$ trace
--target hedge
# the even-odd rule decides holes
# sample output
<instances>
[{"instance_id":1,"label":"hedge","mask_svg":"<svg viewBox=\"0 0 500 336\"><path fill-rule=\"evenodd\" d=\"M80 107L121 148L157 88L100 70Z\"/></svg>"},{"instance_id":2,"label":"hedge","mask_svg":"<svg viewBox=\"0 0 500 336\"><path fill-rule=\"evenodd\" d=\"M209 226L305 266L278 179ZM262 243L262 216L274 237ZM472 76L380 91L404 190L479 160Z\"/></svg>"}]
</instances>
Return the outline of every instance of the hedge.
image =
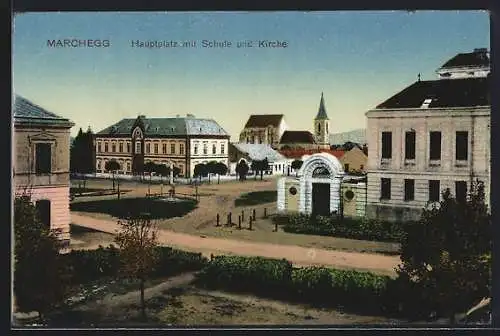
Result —
<instances>
[{"instance_id":1,"label":"hedge","mask_svg":"<svg viewBox=\"0 0 500 336\"><path fill-rule=\"evenodd\" d=\"M198 276L197 285L208 288L250 293L278 299L285 299L289 301L348 307L359 309L360 303L362 303L362 310L381 312L382 304L386 300L388 284L392 280L387 276L381 276L365 272L360 272L349 270L336 270L318 267L293 268L290 262L286 260L269 259L260 257L217 256L202 269Z\"/></svg>"},{"instance_id":2,"label":"hedge","mask_svg":"<svg viewBox=\"0 0 500 336\"><path fill-rule=\"evenodd\" d=\"M400 242L404 234L403 227L404 223L375 220L363 218L340 218L336 216L329 217L321 216L314 217L302 214L294 214L290 215L279 215L273 216L273 221L282 227L285 232L294 233L319 235L364 240L387 242Z\"/></svg>"},{"instance_id":3,"label":"hedge","mask_svg":"<svg viewBox=\"0 0 500 336\"><path fill-rule=\"evenodd\" d=\"M83 284L106 277L116 277L120 276L121 262L119 251L113 244L107 247L100 246L97 250L75 250L63 255L72 272L72 282L76 284ZM161 246L157 248L158 257L158 262L151 275L157 277L176 275L185 272L194 271L202 269L208 261L201 253L195 253L178 250L167 247Z\"/></svg>"}]
</instances>

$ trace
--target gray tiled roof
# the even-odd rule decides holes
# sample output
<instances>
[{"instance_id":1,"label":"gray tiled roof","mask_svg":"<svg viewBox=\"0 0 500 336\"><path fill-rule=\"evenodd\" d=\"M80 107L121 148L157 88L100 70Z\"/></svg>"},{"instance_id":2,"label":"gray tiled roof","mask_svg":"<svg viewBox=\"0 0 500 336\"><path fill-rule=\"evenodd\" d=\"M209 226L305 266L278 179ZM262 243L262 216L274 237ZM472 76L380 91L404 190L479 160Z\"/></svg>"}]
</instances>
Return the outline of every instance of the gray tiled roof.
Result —
<instances>
[{"instance_id":1,"label":"gray tiled roof","mask_svg":"<svg viewBox=\"0 0 500 336\"><path fill-rule=\"evenodd\" d=\"M69 119L61 117L53 113L48 111L24 98L16 94L15 99L13 106L13 114L15 123L32 124L44 124L51 125L66 126L70 127L74 125Z\"/></svg>"},{"instance_id":2,"label":"gray tiled roof","mask_svg":"<svg viewBox=\"0 0 500 336\"><path fill-rule=\"evenodd\" d=\"M323 94L324 93L322 93L319 107L317 115L315 119L316 120L327 120L329 119L327 115L324 101Z\"/></svg>"},{"instance_id":3,"label":"gray tiled roof","mask_svg":"<svg viewBox=\"0 0 500 336\"><path fill-rule=\"evenodd\" d=\"M229 136L229 134L215 121L211 119L199 119L192 117L157 118L149 118L143 117L142 119L145 129L145 133L150 136L159 135L157 136L180 135L208 135ZM97 135L130 135L136 119L133 119L124 119L98 132Z\"/></svg>"},{"instance_id":4,"label":"gray tiled roof","mask_svg":"<svg viewBox=\"0 0 500 336\"><path fill-rule=\"evenodd\" d=\"M262 160L267 158L269 162L274 162L287 159L285 157L275 150L268 144L259 144L237 143L232 144L240 151L247 154L251 160Z\"/></svg>"}]
</instances>

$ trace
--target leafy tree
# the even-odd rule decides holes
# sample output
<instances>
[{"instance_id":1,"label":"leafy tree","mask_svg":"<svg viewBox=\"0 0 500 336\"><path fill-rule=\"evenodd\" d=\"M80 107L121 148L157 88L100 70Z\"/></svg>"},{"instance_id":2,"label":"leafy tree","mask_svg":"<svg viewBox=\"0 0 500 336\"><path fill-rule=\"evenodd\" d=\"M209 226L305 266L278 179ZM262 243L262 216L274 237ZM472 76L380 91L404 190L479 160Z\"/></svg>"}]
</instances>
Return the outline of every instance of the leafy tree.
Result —
<instances>
[{"instance_id":1,"label":"leafy tree","mask_svg":"<svg viewBox=\"0 0 500 336\"><path fill-rule=\"evenodd\" d=\"M170 174L170 167L165 164L158 164L156 168L156 172L162 177L168 177Z\"/></svg>"},{"instance_id":2,"label":"leafy tree","mask_svg":"<svg viewBox=\"0 0 500 336\"><path fill-rule=\"evenodd\" d=\"M200 164L195 165L194 171L194 175L195 177L199 177L200 181L202 176L206 176L207 172L207 168L205 164L200 163Z\"/></svg>"},{"instance_id":3,"label":"leafy tree","mask_svg":"<svg viewBox=\"0 0 500 336\"><path fill-rule=\"evenodd\" d=\"M123 270L124 274L132 278L138 279L140 284L140 301L142 318L146 319L146 314L144 294L144 288L146 280L153 270L158 260L157 249L158 244L157 237L158 229L156 223L151 220L149 214L143 214L137 217L132 217L125 221L119 221L120 229L115 237L115 241L119 247Z\"/></svg>"},{"instance_id":4,"label":"leafy tree","mask_svg":"<svg viewBox=\"0 0 500 336\"><path fill-rule=\"evenodd\" d=\"M226 175L228 170L228 167L222 162L218 162L215 167L215 172L218 176L218 185L220 182L220 176L222 175Z\"/></svg>"},{"instance_id":5,"label":"leafy tree","mask_svg":"<svg viewBox=\"0 0 500 336\"><path fill-rule=\"evenodd\" d=\"M415 302L410 304L421 306L424 302L430 311L434 311L439 315L448 317L453 324L455 313L463 311L482 298L491 296L491 269L490 260L492 245L491 218L484 200L484 186L482 182L476 181L472 185L468 200L459 202L452 197L448 188L443 194L443 200L425 209L419 222L415 223L409 223L404 229L405 233L401 246L401 258L402 262L397 271L401 278L406 280L408 288L418 288L420 304Z\"/></svg>"},{"instance_id":6,"label":"leafy tree","mask_svg":"<svg viewBox=\"0 0 500 336\"><path fill-rule=\"evenodd\" d=\"M259 169L259 161L257 160L253 160L250 167L251 169L254 173L254 180L256 180Z\"/></svg>"},{"instance_id":7,"label":"leafy tree","mask_svg":"<svg viewBox=\"0 0 500 336\"><path fill-rule=\"evenodd\" d=\"M178 167L174 166L173 169L173 173L174 177L178 177L180 175L181 171L182 170Z\"/></svg>"},{"instance_id":8,"label":"leafy tree","mask_svg":"<svg viewBox=\"0 0 500 336\"><path fill-rule=\"evenodd\" d=\"M53 231L48 228L40 221L36 208L27 194L15 197L14 204L15 257L14 274L14 291L17 309L22 312L38 311L41 320L55 306L63 301L68 288L69 272L59 252L62 247L61 242Z\"/></svg>"},{"instance_id":9,"label":"leafy tree","mask_svg":"<svg viewBox=\"0 0 500 336\"><path fill-rule=\"evenodd\" d=\"M149 177L148 192L149 195L150 191L150 187L152 180L152 174L158 171L158 165L155 163L151 161L149 161L144 164L144 172L145 172L149 173Z\"/></svg>"},{"instance_id":10,"label":"leafy tree","mask_svg":"<svg viewBox=\"0 0 500 336\"><path fill-rule=\"evenodd\" d=\"M215 161L211 161L206 164L206 171L208 175L209 179L209 184L210 182L210 175L212 174L216 174L217 172L217 162Z\"/></svg>"},{"instance_id":11,"label":"leafy tree","mask_svg":"<svg viewBox=\"0 0 500 336\"><path fill-rule=\"evenodd\" d=\"M259 162L259 167L261 180L263 180L263 173L269 170L269 163L267 157L265 159Z\"/></svg>"},{"instance_id":12,"label":"leafy tree","mask_svg":"<svg viewBox=\"0 0 500 336\"><path fill-rule=\"evenodd\" d=\"M295 170L296 171L296 175L298 176L298 172L302 166L303 162L302 160L296 159L291 163L291 168Z\"/></svg>"},{"instance_id":13,"label":"leafy tree","mask_svg":"<svg viewBox=\"0 0 500 336\"><path fill-rule=\"evenodd\" d=\"M112 160L106 162L105 166L105 170L108 172L112 172L113 190L114 192L115 188L115 175L116 171L120 170L120 165L116 160L112 159Z\"/></svg>"},{"instance_id":14,"label":"leafy tree","mask_svg":"<svg viewBox=\"0 0 500 336\"><path fill-rule=\"evenodd\" d=\"M78 134L73 140L71 144L70 151L70 169L71 173L76 174L83 174L83 188L86 189L86 179L84 174L90 174L95 173L95 155L94 136L90 126L85 133L84 133L80 127Z\"/></svg>"},{"instance_id":15,"label":"leafy tree","mask_svg":"<svg viewBox=\"0 0 500 336\"><path fill-rule=\"evenodd\" d=\"M246 176L249 170L249 167L245 160L240 160L236 167L236 172L239 176L240 181L242 181L246 179Z\"/></svg>"}]
</instances>

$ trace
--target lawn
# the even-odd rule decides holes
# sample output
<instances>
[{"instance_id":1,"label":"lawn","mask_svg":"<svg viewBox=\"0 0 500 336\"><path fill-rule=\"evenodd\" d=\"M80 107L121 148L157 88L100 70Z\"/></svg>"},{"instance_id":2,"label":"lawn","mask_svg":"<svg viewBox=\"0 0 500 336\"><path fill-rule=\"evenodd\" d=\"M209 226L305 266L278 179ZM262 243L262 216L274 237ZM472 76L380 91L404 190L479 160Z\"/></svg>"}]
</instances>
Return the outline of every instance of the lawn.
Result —
<instances>
[{"instance_id":1,"label":"lawn","mask_svg":"<svg viewBox=\"0 0 500 336\"><path fill-rule=\"evenodd\" d=\"M276 202L277 198L277 194L276 190L266 190L262 191L257 191L243 194L235 200L235 207L245 206L249 206L269 203Z\"/></svg>"},{"instance_id":2,"label":"lawn","mask_svg":"<svg viewBox=\"0 0 500 336\"><path fill-rule=\"evenodd\" d=\"M95 213L102 213L123 219L129 216L137 216L142 213L148 213L152 219L166 219L176 217L182 217L197 207L197 202L190 199L183 199L178 202L168 202L151 198L123 198L121 199L107 199L92 201L84 201L70 204L71 211L75 211Z\"/></svg>"},{"instance_id":3,"label":"lawn","mask_svg":"<svg viewBox=\"0 0 500 336\"><path fill-rule=\"evenodd\" d=\"M74 293L75 297L86 297L79 302L76 302L53 314L50 319L49 327L103 327L117 325L124 327L143 326L157 327L170 325L174 326L264 324L268 325L279 324L293 325L298 324L395 324L399 322L382 316L366 316L347 313L333 309L318 308L308 305L292 304L275 300L264 299L256 296L236 294L221 291L200 289L192 284L193 275L188 273L167 279L156 279L147 283L145 295L148 316L146 321L141 320L137 285L120 281L108 281L107 285L102 282L89 285L85 288L80 289L80 293Z\"/></svg>"}]
</instances>

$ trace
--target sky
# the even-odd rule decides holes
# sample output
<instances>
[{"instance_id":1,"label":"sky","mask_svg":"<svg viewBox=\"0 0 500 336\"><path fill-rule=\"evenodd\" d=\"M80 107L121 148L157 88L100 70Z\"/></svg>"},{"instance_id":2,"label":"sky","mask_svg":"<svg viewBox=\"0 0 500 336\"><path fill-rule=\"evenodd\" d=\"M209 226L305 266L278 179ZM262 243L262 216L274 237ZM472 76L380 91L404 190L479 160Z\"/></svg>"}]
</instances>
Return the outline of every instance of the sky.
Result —
<instances>
[{"instance_id":1,"label":"sky","mask_svg":"<svg viewBox=\"0 0 500 336\"><path fill-rule=\"evenodd\" d=\"M422 80L438 79L435 70L456 54L490 47L489 14L485 11L339 11L334 12L248 12L81 13L19 13L13 19L13 91L50 111L70 119L75 123L72 134L89 127L97 132L124 118L147 117L169 117L192 114L198 118L214 118L236 140L250 114L284 114L290 130L311 130L323 91L332 134L366 127L365 113L415 81L419 72ZM50 47L46 41L60 39L109 40L109 47ZM136 41L196 41L196 47L142 48L131 46ZM287 47L270 48L260 47L257 41L286 41ZM231 41L232 47L203 47L203 41ZM236 43L247 40L255 42L253 47L238 48Z\"/></svg>"}]
</instances>

